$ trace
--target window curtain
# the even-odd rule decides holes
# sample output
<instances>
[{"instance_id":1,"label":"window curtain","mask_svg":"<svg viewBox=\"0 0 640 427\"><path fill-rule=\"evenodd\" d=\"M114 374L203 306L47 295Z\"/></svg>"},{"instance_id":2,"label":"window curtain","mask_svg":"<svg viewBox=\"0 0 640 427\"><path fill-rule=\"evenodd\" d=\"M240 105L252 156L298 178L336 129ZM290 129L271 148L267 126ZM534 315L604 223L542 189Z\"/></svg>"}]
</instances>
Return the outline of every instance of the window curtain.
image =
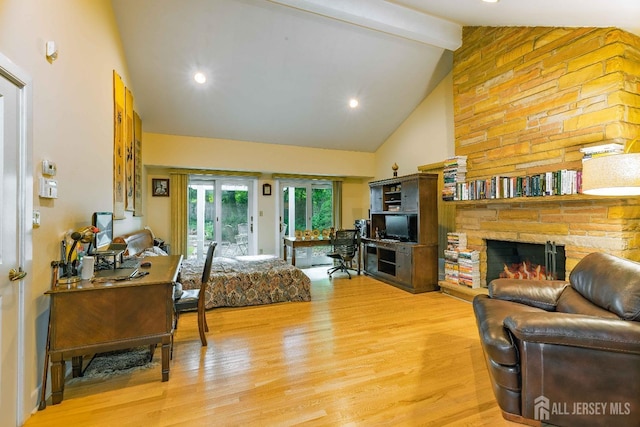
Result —
<instances>
[{"instance_id":1,"label":"window curtain","mask_svg":"<svg viewBox=\"0 0 640 427\"><path fill-rule=\"evenodd\" d=\"M332 189L333 197L333 210L334 226L336 230L342 229L342 181L333 181Z\"/></svg>"},{"instance_id":2,"label":"window curtain","mask_svg":"<svg viewBox=\"0 0 640 427\"><path fill-rule=\"evenodd\" d=\"M185 259L187 256L187 247L188 195L188 186L189 176L186 174L177 173L170 174L171 202L171 253L177 255L181 253Z\"/></svg>"}]
</instances>

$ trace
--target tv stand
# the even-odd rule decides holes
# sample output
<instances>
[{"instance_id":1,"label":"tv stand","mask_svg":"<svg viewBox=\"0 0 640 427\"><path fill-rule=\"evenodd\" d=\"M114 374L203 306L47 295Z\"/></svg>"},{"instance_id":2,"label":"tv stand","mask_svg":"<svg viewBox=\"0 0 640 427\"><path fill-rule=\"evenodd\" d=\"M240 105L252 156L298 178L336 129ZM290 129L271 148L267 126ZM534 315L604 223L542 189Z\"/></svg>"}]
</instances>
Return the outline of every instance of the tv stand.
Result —
<instances>
[{"instance_id":1,"label":"tv stand","mask_svg":"<svg viewBox=\"0 0 640 427\"><path fill-rule=\"evenodd\" d=\"M416 222L415 238L411 233L412 241L404 241L390 238L384 239L363 238L363 260L365 273L394 286L413 293L417 293L438 290L438 268L437 175L419 173L370 183L371 207L371 229L368 236L375 236L376 228L380 235L384 235L385 219L388 215L404 215Z\"/></svg>"},{"instance_id":2,"label":"tv stand","mask_svg":"<svg viewBox=\"0 0 640 427\"><path fill-rule=\"evenodd\" d=\"M438 290L437 281L437 265L425 261L437 256L437 246L422 245L412 242L405 242L368 239L362 239L364 248L363 255L364 269L365 273L409 292L416 293Z\"/></svg>"}]
</instances>

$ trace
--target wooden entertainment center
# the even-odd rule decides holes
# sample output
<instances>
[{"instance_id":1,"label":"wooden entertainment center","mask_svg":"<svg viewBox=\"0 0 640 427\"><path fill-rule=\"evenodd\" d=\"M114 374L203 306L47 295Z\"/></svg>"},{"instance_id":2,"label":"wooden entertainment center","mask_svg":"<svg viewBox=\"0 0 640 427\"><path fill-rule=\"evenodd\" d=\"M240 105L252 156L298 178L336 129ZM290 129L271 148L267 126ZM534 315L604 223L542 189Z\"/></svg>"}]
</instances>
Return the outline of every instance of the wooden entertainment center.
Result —
<instances>
[{"instance_id":1,"label":"wooden entertainment center","mask_svg":"<svg viewBox=\"0 0 640 427\"><path fill-rule=\"evenodd\" d=\"M394 286L413 293L438 290L438 244L437 185L438 175L418 173L384 180L370 182L370 226L369 235L363 239L363 260L365 273Z\"/></svg>"}]
</instances>

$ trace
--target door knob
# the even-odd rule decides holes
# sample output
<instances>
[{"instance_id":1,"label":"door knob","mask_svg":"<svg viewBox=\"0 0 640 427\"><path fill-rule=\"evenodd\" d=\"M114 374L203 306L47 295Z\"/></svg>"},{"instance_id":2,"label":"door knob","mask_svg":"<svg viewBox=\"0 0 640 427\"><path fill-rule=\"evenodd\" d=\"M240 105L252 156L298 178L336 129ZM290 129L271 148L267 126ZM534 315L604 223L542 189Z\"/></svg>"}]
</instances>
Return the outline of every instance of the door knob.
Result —
<instances>
[{"instance_id":1,"label":"door knob","mask_svg":"<svg viewBox=\"0 0 640 427\"><path fill-rule=\"evenodd\" d=\"M27 274L27 272L23 271L21 267L17 270L12 268L9 272L9 280L12 281L17 281L23 279Z\"/></svg>"}]
</instances>

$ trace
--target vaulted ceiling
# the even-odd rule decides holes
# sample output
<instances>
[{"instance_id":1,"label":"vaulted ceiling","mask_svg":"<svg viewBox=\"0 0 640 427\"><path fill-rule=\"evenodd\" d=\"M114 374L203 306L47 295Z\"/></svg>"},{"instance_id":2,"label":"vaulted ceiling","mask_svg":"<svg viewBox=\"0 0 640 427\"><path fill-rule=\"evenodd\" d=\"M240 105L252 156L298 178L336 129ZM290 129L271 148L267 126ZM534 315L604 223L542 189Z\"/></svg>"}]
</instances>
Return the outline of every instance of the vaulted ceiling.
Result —
<instances>
[{"instance_id":1,"label":"vaulted ceiling","mask_svg":"<svg viewBox=\"0 0 640 427\"><path fill-rule=\"evenodd\" d=\"M475 0L111 0L124 48L137 109L142 118L145 132L372 152L380 146L451 69L452 52L460 46L463 26L574 26L618 27L640 35L640 0L503 0L492 4ZM203 84L195 83L194 74L199 71L207 78ZM359 100L356 109L348 106L351 99Z\"/></svg>"}]
</instances>

